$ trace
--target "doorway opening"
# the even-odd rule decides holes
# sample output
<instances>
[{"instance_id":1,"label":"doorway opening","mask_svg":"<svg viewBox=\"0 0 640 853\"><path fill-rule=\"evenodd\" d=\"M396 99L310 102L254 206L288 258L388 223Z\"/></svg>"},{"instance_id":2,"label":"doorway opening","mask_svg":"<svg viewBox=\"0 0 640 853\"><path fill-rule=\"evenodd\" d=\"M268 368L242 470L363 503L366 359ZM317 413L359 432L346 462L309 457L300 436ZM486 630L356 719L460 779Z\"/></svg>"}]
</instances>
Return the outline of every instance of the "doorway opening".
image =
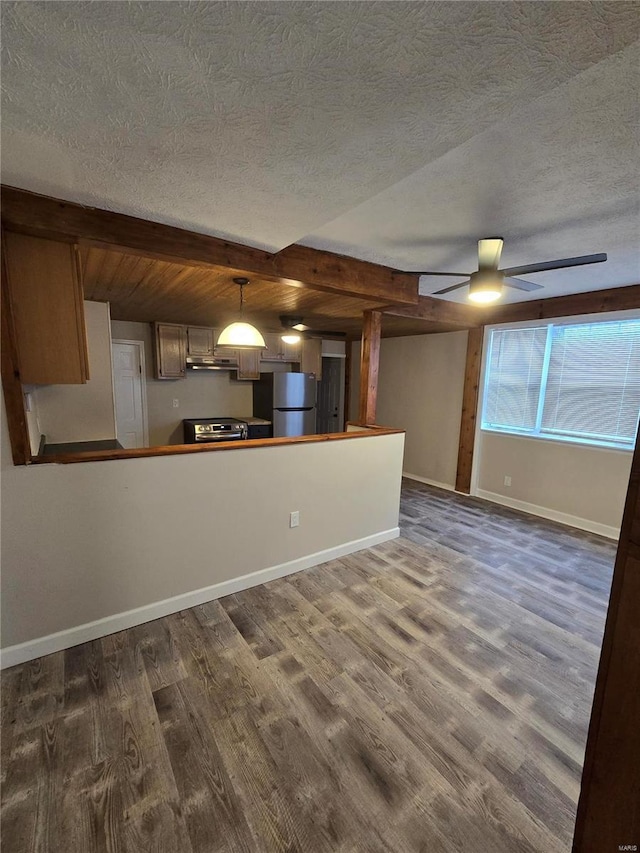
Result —
<instances>
[{"instance_id":1,"label":"doorway opening","mask_svg":"<svg viewBox=\"0 0 640 853\"><path fill-rule=\"evenodd\" d=\"M344 432L344 405L345 383L345 357L335 356L322 356L322 378L318 384L317 407L317 432L320 434L340 432Z\"/></svg>"}]
</instances>

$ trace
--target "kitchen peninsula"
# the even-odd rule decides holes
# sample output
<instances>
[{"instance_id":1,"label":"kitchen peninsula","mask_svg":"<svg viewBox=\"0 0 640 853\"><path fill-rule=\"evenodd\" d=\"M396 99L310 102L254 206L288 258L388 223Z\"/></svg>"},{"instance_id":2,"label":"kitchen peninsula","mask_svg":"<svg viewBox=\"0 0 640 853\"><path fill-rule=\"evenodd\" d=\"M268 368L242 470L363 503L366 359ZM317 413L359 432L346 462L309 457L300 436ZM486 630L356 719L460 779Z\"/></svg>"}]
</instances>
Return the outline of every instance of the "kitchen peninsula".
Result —
<instances>
[{"instance_id":1,"label":"kitchen peninsula","mask_svg":"<svg viewBox=\"0 0 640 853\"><path fill-rule=\"evenodd\" d=\"M219 328L237 308L225 296L233 276L244 269L259 276L250 304L266 330L278 328L279 313L291 306L320 317L319 330L348 325L351 335L359 336L364 307L417 299L417 280L359 261L344 259L337 273L334 259L314 250L298 249L289 267L256 251L176 229L6 188L2 197L5 246L3 276L2 477L11 499L4 505L3 569L4 579L3 664L9 666L92 639L325 562L397 536L404 432L375 426L372 385L376 346L363 347L365 415L339 433L183 445L182 420L210 415L254 416L251 380L233 379L233 371L208 374L192 371L174 379L156 377L151 323L165 316L186 327ZM144 447L39 455L41 432L49 444L112 440L116 437L111 349L114 341L132 341L143 354L137 375L147 380L150 411L156 404L164 414ZM274 361L272 371L292 370L290 361ZM182 286L189 276L200 292ZM194 506L212 508L205 518Z\"/></svg>"}]
</instances>

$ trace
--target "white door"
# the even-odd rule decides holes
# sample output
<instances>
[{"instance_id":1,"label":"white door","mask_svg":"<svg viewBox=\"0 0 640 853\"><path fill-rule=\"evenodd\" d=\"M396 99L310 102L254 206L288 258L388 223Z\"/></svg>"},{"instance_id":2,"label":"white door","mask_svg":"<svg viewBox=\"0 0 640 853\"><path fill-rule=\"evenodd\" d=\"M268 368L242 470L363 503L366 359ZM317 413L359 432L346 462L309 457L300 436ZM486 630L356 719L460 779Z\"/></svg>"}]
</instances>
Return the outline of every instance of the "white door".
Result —
<instances>
[{"instance_id":1,"label":"white door","mask_svg":"<svg viewBox=\"0 0 640 853\"><path fill-rule=\"evenodd\" d=\"M144 370L144 352L142 342L114 341L112 343L113 374L116 417L117 439L124 448L139 448L148 445L146 423L146 390Z\"/></svg>"}]
</instances>

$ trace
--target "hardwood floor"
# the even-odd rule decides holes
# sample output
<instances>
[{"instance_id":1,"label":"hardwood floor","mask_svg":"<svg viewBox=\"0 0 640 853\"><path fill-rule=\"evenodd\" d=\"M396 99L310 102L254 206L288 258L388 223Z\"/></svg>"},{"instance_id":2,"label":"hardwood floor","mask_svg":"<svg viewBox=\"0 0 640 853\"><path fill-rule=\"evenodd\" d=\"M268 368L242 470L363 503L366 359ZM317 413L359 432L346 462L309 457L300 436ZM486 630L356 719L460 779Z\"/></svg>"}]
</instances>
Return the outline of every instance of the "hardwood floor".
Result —
<instances>
[{"instance_id":1,"label":"hardwood floor","mask_svg":"<svg viewBox=\"0 0 640 853\"><path fill-rule=\"evenodd\" d=\"M607 540L469 498L405 480L402 502L402 538L266 585L6 670L2 676L2 842L7 853L88 853L100 851L192 853L246 851L378 851L438 853L566 853L570 848L586 733L615 549Z\"/></svg>"}]
</instances>

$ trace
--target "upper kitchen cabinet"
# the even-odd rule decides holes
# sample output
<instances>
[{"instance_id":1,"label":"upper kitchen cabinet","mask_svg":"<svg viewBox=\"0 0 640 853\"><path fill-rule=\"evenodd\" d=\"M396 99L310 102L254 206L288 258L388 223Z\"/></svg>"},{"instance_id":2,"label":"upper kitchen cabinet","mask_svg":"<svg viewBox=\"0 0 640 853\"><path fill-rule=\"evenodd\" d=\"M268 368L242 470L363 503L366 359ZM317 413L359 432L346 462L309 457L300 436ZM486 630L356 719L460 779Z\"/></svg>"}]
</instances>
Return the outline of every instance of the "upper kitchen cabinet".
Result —
<instances>
[{"instance_id":1,"label":"upper kitchen cabinet","mask_svg":"<svg viewBox=\"0 0 640 853\"><path fill-rule=\"evenodd\" d=\"M263 335L268 348L262 351L261 358L262 361L295 362L299 362L301 357L301 348L300 343L294 344L287 344L281 340L281 335L278 333L266 333Z\"/></svg>"},{"instance_id":2,"label":"upper kitchen cabinet","mask_svg":"<svg viewBox=\"0 0 640 853\"><path fill-rule=\"evenodd\" d=\"M187 355L192 356L213 357L214 353L214 332L213 328L194 326L187 326Z\"/></svg>"},{"instance_id":3,"label":"upper kitchen cabinet","mask_svg":"<svg viewBox=\"0 0 640 853\"><path fill-rule=\"evenodd\" d=\"M187 338L185 327L177 324L163 323L154 323L155 335L155 346L156 358L155 363L157 379L177 379L184 378L186 370L186 344Z\"/></svg>"},{"instance_id":4,"label":"upper kitchen cabinet","mask_svg":"<svg viewBox=\"0 0 640 853\"><path fill-rule=\"evenodd\" d=\"M80 264L77 248L74 244L6 231L3 236L4 266L11 317L14 326L21 383L29 384L84 384L89 378L88 361Z\"/></svg>"},{"instance_id":5,"label":"upper kitchen cabinet","mask_svg":"<svg viewBox=\"0 0 640 853\"><path fill-rule=\"evenodd\" d=\"M238 350L238 365L237 380L258 380L260 377L260 350Z\"/></svg>"},{"instance_id":6,"label":"upper kitchen cabinet","mask_svg":"<svg viewBox=\"0 0 640 853\"><path fill-rule=\"evenodd\" d=\"M304 340L303 339L300 363L300 370L304 373L311 373L315 375L316 380L322 379L322 340L319 338L309 338Z\"/></svg>"}]
</instances>

